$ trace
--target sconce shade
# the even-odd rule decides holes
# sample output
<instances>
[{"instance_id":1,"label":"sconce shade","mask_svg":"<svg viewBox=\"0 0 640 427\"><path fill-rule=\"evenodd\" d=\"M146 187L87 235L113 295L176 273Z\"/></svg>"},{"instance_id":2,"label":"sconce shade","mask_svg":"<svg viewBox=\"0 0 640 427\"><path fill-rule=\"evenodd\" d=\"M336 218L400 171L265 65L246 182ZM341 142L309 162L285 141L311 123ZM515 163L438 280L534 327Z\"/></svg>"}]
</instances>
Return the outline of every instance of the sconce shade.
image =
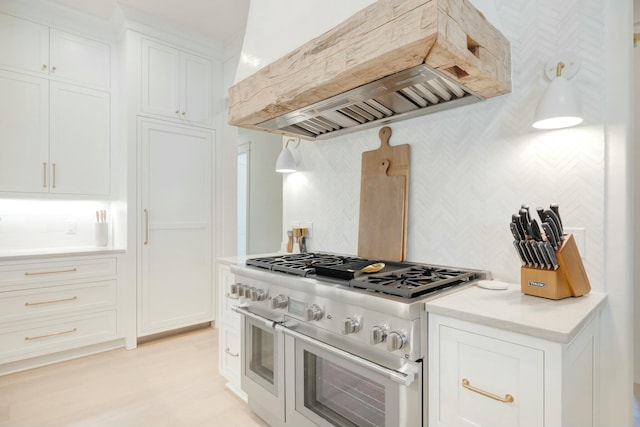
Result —
<instances>
[{"instance_id":1,"label":"sconce shade","mask_svg":"<svg viewBox=\"0 0 640 427\"><path fill-rule=\"evenodd\" d=\"M296 162L294 157L292 153L286 145L285 145L279 155L276 162L276 166L275 171L281 173L291 173L296 172Z\"/></svg>"},{"instance_id":2,"label":"sconce shade","mask_svg":"<svg viewBox=\"0 0 640 427\"><path fill-rule=\"evenodd\" d=\"M576 125L583 121L581 114L576 91L570 82L563 76L557 76L553 80L540 100L535 111L533 127L539 129L556 129L568 127Z\"/></svg>"}]
</instances>

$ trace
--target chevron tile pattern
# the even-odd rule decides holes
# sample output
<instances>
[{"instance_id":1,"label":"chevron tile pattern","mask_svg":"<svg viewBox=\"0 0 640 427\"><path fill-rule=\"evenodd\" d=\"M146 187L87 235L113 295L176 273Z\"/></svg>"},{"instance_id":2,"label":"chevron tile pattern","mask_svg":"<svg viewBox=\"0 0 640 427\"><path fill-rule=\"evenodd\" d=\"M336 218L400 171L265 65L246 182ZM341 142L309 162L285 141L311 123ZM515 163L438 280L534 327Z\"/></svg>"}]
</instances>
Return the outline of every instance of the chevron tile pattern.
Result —
<instances>
[{"instance_id":1,"label":"chevron tile pattern","mask_svg":"<svg viewBox=\"0 0 640 427\"><path fill-rule=\"evenodd\" d=\"M603 62L604 10L599 0L536 0L495 0L503 32L511 42L512 56L513 90L511 94L468 106L392 124L391 144L411 144L411 160L407 256L408 260L490 270L497 279L520 282L519 261L512 245L508 222L523 202L534 208L559 202L565 226L585 228L585 250L582 254L593 289L601 289L603 270L604 174L605 135L602 125L605 71ZM379 147L377 128L316 143L302 143L293 154L298 158L301 172L286 177L284 187L284 224L294 221L314 221L314 236L309 240L310 249L346 253L357 252L361 152ZM533 130L530 125L537 101L549 83L544 77L544 64L561 52L572 52L582 63L574 82L580 92L585 124L576 128L546 132Z\"/></svg>"}]
</instances>

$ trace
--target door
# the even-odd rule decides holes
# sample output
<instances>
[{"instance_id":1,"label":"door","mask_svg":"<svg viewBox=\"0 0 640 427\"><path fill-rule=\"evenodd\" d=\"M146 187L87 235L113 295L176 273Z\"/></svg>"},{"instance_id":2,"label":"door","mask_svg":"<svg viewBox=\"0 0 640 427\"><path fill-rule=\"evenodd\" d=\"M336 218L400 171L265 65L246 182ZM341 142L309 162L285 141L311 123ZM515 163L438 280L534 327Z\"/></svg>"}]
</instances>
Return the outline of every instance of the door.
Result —
<instances>
[{"instance_id":1,"label":"door","mask_svg":"<svg viewBox=\"0 0 640 427\"><path fill-rule=\"evenodd\" d=\"M47 75L49 71L49 28L45 26L4 14L0 14L0 59L0 65L16 71L41 73Z\"/></svg>"},{"instance_id":2,"label":"door","mask_svg":"<svg viewBox=\"0 0 640 427\"><path fill-rule=\"evenodd\" d=\"M107 88L110 86L110 73L111 69L110 58L110 48L108 44L103 43L58 30L50 29L50 75L70 81Z\"/></svg>"},{"instance_id":3,"label":"door","mask_svg":"<svg viewBox=\"0 0 640 427\"><path fill-rule=\"evenodd\" d=\"M0 133L1 137L0 150L0 191L15 192L48 192L49 103L48 80L0 70L0 118Z\"/></svg>"},{"instance_id":4,"label":"door","mask_svg":"<svg viewBox=\"0 0 640 427\"><path fill-rule=\"evenodd\" d=\"M51 193L70 194L108 195L110 191L110 142L111 138L110 129L110 93L51 81L50 86L51 97L50 172L50 189Z\"/></svg>"},{"instance_id":5,"label":"door","mask_svg":"<svg viewBox=\"0 0 640 427\"><path fill-rule=\"evenodd\" d=\"M213 320L212 201L212 146L214 142L213 132L141 119L139 123L141 155L140 179L141 183L141 233L140 238L142 272L139 299L139 312L138 331L140 336Z\"/></svg>"},{"instance_id":6,"label":"door","mask_svg":"<svg viewBox=\"0 0 640 427\"><path fill-rule=\"evenodd\" d=\"M420 363L407 362L404 372L395 371L361 358L353 354L285 328L285 349L287 362L286 379L286 422L296 426L349 427L421 427L423 418L422 407L422 367Z\"/></svg>"},{"instance_id":7,"label":"door","mask_svg":"<svg viewBox=\"0 0 640 427\"><path fill-rule=\"evenodd\" d=\"M180 91L179 87L180 59L180 54L178 50L160 43L149 40L143 38L142 45L142 104L141 109L145 112L175 118L180 117Z\"/></svg>"},{"instance_id":8,"label":"door","mask_svg":"<svg viewBox=\"0 0 640 427\"><path fill-rule=\"evenodd\" d=\"M181 117L190 123L197 124L211 125L213 119L212 96L213 92L212 61L206 58L183 52L181 54L181 113Z\"/></svg>"}]
</instances>

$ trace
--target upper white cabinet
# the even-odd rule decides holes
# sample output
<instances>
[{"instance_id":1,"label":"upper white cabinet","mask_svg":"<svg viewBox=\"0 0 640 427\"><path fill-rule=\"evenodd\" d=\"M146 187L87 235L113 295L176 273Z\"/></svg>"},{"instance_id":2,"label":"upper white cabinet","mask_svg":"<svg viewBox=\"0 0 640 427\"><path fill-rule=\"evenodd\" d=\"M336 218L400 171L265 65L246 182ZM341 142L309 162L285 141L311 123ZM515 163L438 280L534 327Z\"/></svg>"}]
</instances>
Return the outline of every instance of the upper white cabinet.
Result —
<instances>
[{"instance_id":1,"label":"upper white cabinet","mask_svg":"<svg viewBox=\"0 0 640 427\"><path fill-rule=\"evenodd\" d=\"M110 108L110 96L107 92L51 81L50 92L51 117L50 130L50 191L56 193L106 195L110 194Z\"/></svg>"},{"instance_id":2,"label":"upper white cabinet","mask_svg":"<svg viewBox=\"0 0 640 427\"><path fill-rule=\"evenodd\" d=\"M213 64L211 60L173 47L153 40L142 39L142 83L141 94L142 102L141 109L144 113L180 121L187 124L211 126L213 121Z\"/></svg>"},{"instance_id":3,"label":"upper white cabinet","mask_svg":"<svg viewBox=\"0 0 640 427\"><path fill-rule=\"evenodd\" d=\"M49 109L49 87L46 79L15 73L0 70L0 130L2 141L0 145L0 191L23 192L48 192L48 181Z\"/></svg>"},{"instance_id":4,"label":"upper white cabinet","mask_svg":"<svg viewBox=\"0 0 640 427\"><path fill-rule=\"evenodd\" d=\"M81 84L106 88L110 87L110 45L69 33L8 15L0 14L0 67L15 71L41 74Z\"/></svg>"},{"instance_id":5,"label":"upper white cabinet","mask_svg":"<svg viewBox=\"0 0 640 427\"><path fill-rule=\"evenodd\" d=\"M0 132L2 139L0 146L0 192L51 193L77 195L108 195L110 191L110 93L59 82L51 82L43 78L0 70L0 113L4 119L0 123Z\"/></svg>"}]
</instances>

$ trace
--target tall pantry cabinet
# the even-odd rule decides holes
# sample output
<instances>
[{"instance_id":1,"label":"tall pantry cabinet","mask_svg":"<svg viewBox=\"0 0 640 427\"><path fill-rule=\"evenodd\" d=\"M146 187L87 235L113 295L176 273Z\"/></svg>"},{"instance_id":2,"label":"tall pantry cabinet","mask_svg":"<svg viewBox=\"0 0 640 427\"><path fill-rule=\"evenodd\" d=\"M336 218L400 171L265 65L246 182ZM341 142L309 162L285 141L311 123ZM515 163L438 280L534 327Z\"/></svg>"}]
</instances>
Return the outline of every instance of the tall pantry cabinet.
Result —
<instances>
[{"instance_id":1,"label":"tall pantry cabinet","mask_svg":"<svg viewBox=\"0 0 640 427\"><path fill-rule=\"evenodd\" d=\"M136 230L132 246L137 248L137 337L145 336L214 320L213 235L215 143L214 116L215 61L210 57L185 48L189 43L171 42L128 29L125 36L125 45L127 66L128 130L131 163L130 175L135 178L135 191L130 191L129 230Z\"/></svg>"}]
</instances>

